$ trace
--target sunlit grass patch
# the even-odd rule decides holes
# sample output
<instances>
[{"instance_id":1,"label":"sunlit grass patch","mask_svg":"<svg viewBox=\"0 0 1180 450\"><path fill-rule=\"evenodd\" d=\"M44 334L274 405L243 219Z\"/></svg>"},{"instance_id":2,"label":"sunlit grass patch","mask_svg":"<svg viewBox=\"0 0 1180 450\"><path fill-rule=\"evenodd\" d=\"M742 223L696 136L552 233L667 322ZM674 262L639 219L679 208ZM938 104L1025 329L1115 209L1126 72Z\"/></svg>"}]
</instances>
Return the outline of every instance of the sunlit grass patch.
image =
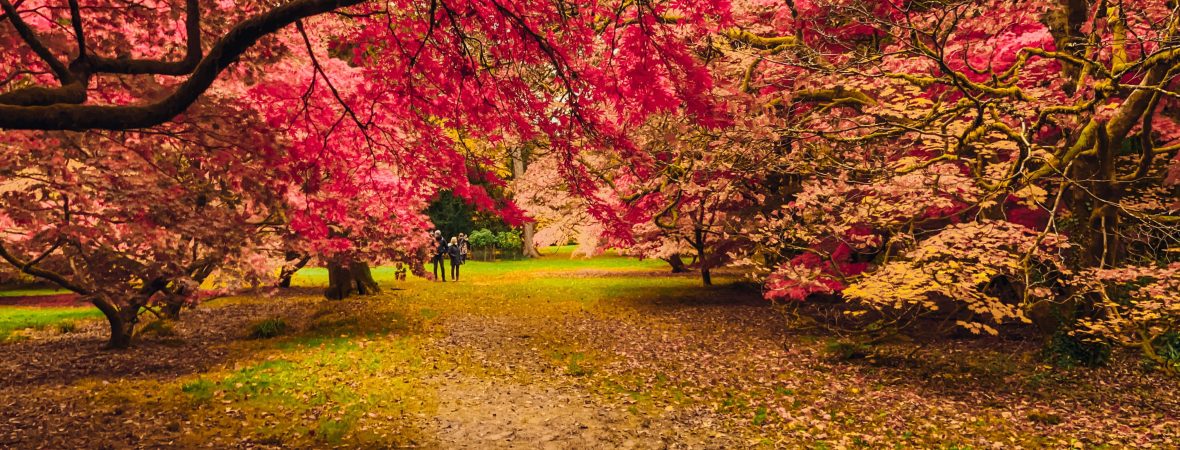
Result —
<instances>
[{"instance_id":1,"label":"sunlit grass patch","mask_svg":"<svg viewBox=\"0 0 1180 450\"><path fill-rule=\"evenodd\" d=\"M0 342L12 339L14 334L22 330L39 329L56 326L63 330L63 326L72 329L65 323L71 323L75 328L78 321L97 317L101 317L101 312L94 307L0 307Z\"/></svg>"},{"instance_id":2,"label":"sunlit grass patch","mask_svg":"<svg viewBox=\"0 0 1180 450\"><path fill-rule=\"evenodd\" d=\"M320 444L355 446L390 446L405 445L415 437L396 420L404 415L431 409L435 403L430 390L421 385L417 374L422 368L418 342L411 337L382 335L374 338L288 338L287 345L278 345L265 359L234 368L202 374L196 378L177 383L170 390L187 397L196 405L190 413L190 419L196 428L184 438L190 444L211 442L228 413L241 420L232 427L250 441L285 446L316 446Z\"/></svg>"},{"instance_id":3,"label":"sunlit grass patch","mask_svg":"<svg viewBox=\"0 0 1180 450\"><path fill-rule=\"evenodd\" d=\"M235 448L245 445L297 448L347 447L352 448L392 448L417 445L425 440L407 417L432 412L436 406L435 391L423 382L431 368L423 364L423 339L407 316L407 310L377 297L339 302L320 301L305 317L281 319L289 324L285 333L267 340L241 340L229 343L231 357L221 366L171 378L136 378L109 382L85 381L72 387L92 402L91 408L117 416L132 410L164 415L166 422L163 427L177 446ZM183 413L165 412L179 404ZM279 320L279 314L262 321Z\"/></svg>"},{"instance_id":4,"label":"sunlit grass patch","mask_svg":"<svg viewBox=\"0 0 1180 450\"><path fill-rule=\"evenodd\" d=\"M190 395L195 402L203 402L212 399L214 391L217 385L215 383L203 378L198 378L198 379L185 383L181 385L181 391L186 394Z\"/></svg>"},{"instance_id":5,"label":"sunlit grass patch","mask_svg":"<svg viewBox=\"0 0 1180 450\"><path fill-rule=\"evenodd\" d=\"M257 339L267 339L277 337L286 333L288 329L288 324L284 319L276 317L272 317L254 323L250 329L250 337Z\"/></svg>"},{"instance_id":6,"label":"sunlit grass patch","mask_svg":"<svg viewBox=\"0 0 1180 450\"><path fill-rule=\"evenodd\" d=\"M661 271L667 269L667 263L653 259L643 260L622 256L613 251L589 259L571 256L572 246L564 246L553 252L554 247L542 250L542 257L533 259L507 260L492 262L470 260L461 266L460 286L466 283L481 283L501 281L509 281L520 278L538 278L549 277L560 274L582 271L627 273ZM374 279L384 288L395 288L409 286L426 286L427 281L415 276L404 282L395 281L395 269L391 264L371 268ZM328 284L327 270L323 268L309 267L299 271L293 279L293 286L324 287ZM431 265L426 265L426 272L431 272Z\"/></svg>"}]
</instances>

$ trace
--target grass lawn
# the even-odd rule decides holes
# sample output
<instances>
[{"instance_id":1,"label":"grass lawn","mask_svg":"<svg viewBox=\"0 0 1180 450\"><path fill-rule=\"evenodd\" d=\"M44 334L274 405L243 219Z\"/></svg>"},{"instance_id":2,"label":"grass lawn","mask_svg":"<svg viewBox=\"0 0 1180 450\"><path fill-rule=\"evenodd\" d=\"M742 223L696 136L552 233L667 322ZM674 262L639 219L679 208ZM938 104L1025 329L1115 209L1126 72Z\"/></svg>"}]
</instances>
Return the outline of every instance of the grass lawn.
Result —
<instances>
[{"instance_id":1,"label":"grass lawn","mask_svg":"<svg viewBox=\"0 0 1180 450\"><path fill-rule=\"evenodd\" d=\"M32 329L44 329L50 327L57 327L63 331L71 331L77 321L101 317L101 312L92 307L0 307L0 342L12 339L15 333L21 330Z\"/></svg>"},{"instance_id":2,"label":"grass lawn","mask_svg":"<svg viewBox=\"0 0 1180 450\"><path fill-rule=\"evenodd\" d=\"M461 266L460 280L476 282L492 279L501 281L537 277L582 271L630 273L663 271L668 269L668 264L660 260L650 259L641 261L634 258L620 256L612 250L592 258L571 257L574 246L541 248L542 257L537 259L499 260L492 262L471 260ZM293 279L293 284L299 286L327 287L328 281L327 271L323 268L305 268L297 273ZM381 285L393 284L395 267L391 265L372 268L374 279ZM431 272L432 266L428 264L424 267L427 273ZM446 265L448 269L447 278L450 279L450 265L448 260Z\"/></svg>"}]
</instances>

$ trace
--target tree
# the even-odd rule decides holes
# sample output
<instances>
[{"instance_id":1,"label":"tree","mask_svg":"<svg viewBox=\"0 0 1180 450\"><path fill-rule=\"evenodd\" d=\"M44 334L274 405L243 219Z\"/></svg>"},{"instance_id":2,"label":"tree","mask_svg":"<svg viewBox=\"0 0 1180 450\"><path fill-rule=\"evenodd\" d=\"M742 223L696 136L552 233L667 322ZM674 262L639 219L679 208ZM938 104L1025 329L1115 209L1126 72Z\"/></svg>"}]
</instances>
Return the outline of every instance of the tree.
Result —
<instances>
[{"instance_id":1,"label":"tree","mask_svg":"<svg viewBox=\"0 0 1180 450\"><path fill-rule=\"evenodd\" d=\"M735 5L735 28L721 32L729 41L730 76L750 100L750 111L769 122L774 132L763 156L774 177L795 182L770 198L777 205L761 215L756 241L769 243L768 297L801 300L813 293L834 293L897 318L914 311L930 314L961 308L970 312L958 324L975 332L994 332L1000 323L1048 319L1048 309L1068 318L1096 300L1079 285L1081 270L1166 264L1180 236L1176 211L1177 132L1175 72L1180 66L1175 44L1180 18L1170 2L1033 1L859 2L835 0L766 5L752 1ZM938 250L952 242L990 246Z\"/></svg>"},{"instance_id":2,"label":"tree","mask_svg":"<svg viewBox=\"0 0 1180 450\"><path fill-rule=\"evenodd\" d=\"M536 246L561 245L576 241L577 247L572 254L591 256L599 253L602 249L604 227L589 211L587 199L570 193L570 188L560 171L561 162L558 155L538 152L523 177L514 180L514 200L536 224L536 231L533 241ZM593 155L584 155L584 159L593 158Z\"/></svg>"},{"instance_id":3,"label":"tree","mask_svg":"<svg viewBox=\"0 0 1180 450\"><path fill-rule=\"evenodd\" d=\"M463 176L471 165L458 133L494 142L504 135L527 141L544 135L583 191L594 183L576 173L580 148L626 145L618 127L685 102L698 103L692 83L704 73L682 50L706 16L724 9L699 8L680 25L654 19L671 5L630 4L578 6L528 2L439 0L424 4L366 2L336 15L321 15L357 3L301 0L279 6L164 4L158 10L183 16L186 33L181 44L164 42L176 24L120 2L89 7L32 1L5 2L0 44L4 46L0 109L5 177L3 258L16 268L85 295L99 306L112 324L112 346L129 345L139 314L155 305L191 302L211 275L252 284L292 250L344 268L383 257L423 261L428 223L421 212L434 194L447 189L477 207L519 222L520 211L494 199ZM669 55L660 65L636 71L661 55ZM209 31L223 36L212 43L199 38ZM16 130L76 130L82 133L33 132ZM176 53L187 55L175 64L169 62ZM493 174L479 178L498 183Z\"/></svg>"},{"instance_id":4,"label":"tree","mask_svg":"<svg viewBox=\"0 0 1180 450\"><path fill-rule=\"evenodd\" d=\"M444 237L456 236L460 233L469 233L475 228L472 219L474 213L473 209L462 200L447 192L442 192L430 205L426 212L437 230L442 231Z\"/></svg>"},{"instance_id":5,"label":"tree","mask_svg":"<svg viewBox=\"0 0 1180 450\"><path fill-rule=\"evenodd\" d=\"M741 138L742 129L731 122L725 128L708 129L680 119L661 118L652 122L640 142L653 157L652 173L644 177L624 176L615 182L617 187L627 186L623 193L625 201L650 211L650 223L633 229L634 244L629 247L629 252L663 259L669 262L675 272L682 255L692 255L692 262L687 266L699 270L703 285L712 285L712 270L728 262L732 251L749 246L743 226L751 208L762 195L754 187L759 185L758 160L746 157L751 151Z\"/></svg>"},{"instance_id":6,"label":"tree","mask_svg":"<svg viewBox=\"0 0 1180 450\"><path fill-rule=\"evenodd\" d=\"M259 263L264 257L271 218L281 213L281 201L274 193L276 180L261 161L268 149L266 136L257 134L260 127L247 116L235 115L232 105L215 105L220 117L206 122L212 129L234 123L235 132L220 134L209 129L178 131L178 135L129 133L121 135L56 133L25 141L9 140L0 149L0 179L4 180L0 219L5 231L0 237L0 257L19 270L83 295L104 313L111 327L110 347L126 347L130 342L140 315L146 312L176 317L181 307L201 299L199 287L218 271L238 275L220 284L223 289L252 285L265 270ZM210 147L195 157L190 151L197 141Z\"/></svg>"}]
</instances>

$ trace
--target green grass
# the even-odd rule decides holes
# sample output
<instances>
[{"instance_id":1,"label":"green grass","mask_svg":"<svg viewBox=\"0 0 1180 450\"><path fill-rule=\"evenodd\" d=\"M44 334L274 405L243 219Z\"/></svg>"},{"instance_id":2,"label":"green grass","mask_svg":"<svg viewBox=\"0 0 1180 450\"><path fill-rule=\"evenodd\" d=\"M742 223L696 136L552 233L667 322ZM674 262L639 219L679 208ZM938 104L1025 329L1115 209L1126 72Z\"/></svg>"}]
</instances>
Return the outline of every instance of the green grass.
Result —
<instances>
[{"instance_id":1,"label":"green grass","mask_svg":"<svg viewBox=\"0 0 1180 450\"><path fill-rule=\"evenodd\" d=\"M326 302L313 293L297 300L318 302L301 322L268 339L244 340L233 345L248 356L226 365L168 380L131 380L119 385L85 385L102 404L136 404L149 409L158 401L187 405L186 421L173 427L187 430L180 445L220 445L227 434L252 436L253 441L275 446L381 448L420 445L426 438L407 426L406 415L438 414L437 389L425 381L454 369L476 377L490 376L494 369L466 354L438 355L430 345L438 324L458 314L480 313L519 315L537 319L624 302L651 302L655 305L683 297L707 296L693 277L652 277L647 274L668 270L661 260L642 261L610 254L588 259L570 257L571 247L547 249L539 259L490 262L472 261L463 266L462 282L437 283L411 276L406 282L395 282L392 265L373 268L374 277L386 291L381 295ZM555 369L569 378L593 378L605 362L600 355L576 346L558 344L539 329L528 339ZM295 286L320 287L327 285L327 272L321 268L306 268L295 275ZM207 307L257 301L252 297L234 297L206 303ZM152 398L131 395L127 392L157 392Z\"/></svg>"},{"instance_id":2,"label":"green grass","mask_svg":"<svg viewBox=\"0 0 1180 450\"><path fill-rule=\"evenodd\" d=\"M288 328L286 321L281 318L268 318L253 324L250 331L250 337L257 339L267 339L279 336L287 332Z\"/></svg>"},{"instance_id":3,"label":"green grass","mask_svg":"<svg viewBox=\"0 0 1180 450\"><path fill-rule=\"evenodd\" d=\"M10 289L0 290L0 297L21 297L46 296L67 294L71 292L63 289L51 288L27 288L23 289Z\"/></svg>"},{"instance_id":4,"label":"green grass","mask_svg":"<svg viewBox=\"0 0 1180 450\"><path fill-rule=\"evenodd\" d=\"M418 380L427 368L423 365L418 338L405 335L404 323L387 313L371 320L365 318L344 323L330 321L323 323L301 335L281 336L269 348L266 359L235 367L199 374L195 377L167 384L162 391L192 404L191 419L202 427L187 443L210 442L225 430L220 423L226 410L240 411L254 420L232 424L275 446L319 447L323 444L367 447L410 444L414 432L401 430L393 418L433 408L432 390L424 388ZM334 313L321 314L324 318L338 314Z\"/></svg>"},{"instance_id":5,"label":"green grass","mask_svg":"<svg viewBox=\"0 0 1180 450\"><path fill-rule=\"evenodd\" d=\"M472 311L533 317L560 314L564 311L640 306L649 307L675 307L686 303L727 301L737 295L749 296L749 292L740 294L730 282L734 280L724 276L715 276L716 286L703 289L700 279L692 275L674 277L660 276L669 272L668 264L659 260L642 260L618 255L613 251L591 258L571 257L572 247L552 247L542 250L542 258L491 262L470 261L462 267L461 282L435 282L412 276L404 282L394 281L392 266L373 267L374 278L385 290L385 294L373 298L412 308L409 317L430 322L457 311ZM297 273L293 281L297 287L326 287L327 273L323 268L306 268Z\"/></svg>"},{"instance_id":6,"label":"green grass","mask_svg":"<svg viewBox=\"0 0 1180 450\"><path fill-rule=\"evenodd\" d=\"M212 399L217 385L209 380L202 378L197 379L181 385L181 391L186 394L190 395L193 401L198 403L205 402Z\"/></svg>"},{"instance_id":7,"label":"green grass","mask_svg":"<svg viewBox=\"0 0 1180 450\"><path fill-rule=\"evenodd\" d=\"M591 271L600 272L647 272L668 270L668 264L657 259L640 260L619 255L613 250L592 258L572 257L573 246L542 248L542 257L534 259L502 260L491 262L470 260L461 267L461 281L479 282L498 277L511 276L520 276L529 277L558 275L563 272ZM327 287L328 279L326 268L306 268L299 271L293 278L293 286ZM383 287L396 286L403 283L395 282L393 265L372 268L373 278ZM428 264L425 269L429 273L432 267ZM411 275L411 281L417 278Z\"/></svg>"},{"instance_id":8,"label":"green grass","mask_svg":"<svg viewBox=\"0 0 1180 450\"><path fill-rule=\"evenodd\" d=\"M91 307L0 307L0 341L10 340L15 332L28 329L42 329L53 326L57 326L61 329L67 329L71 327L65 324L80 320L101 317L101 312Z\"/></svg>"}]
</instances>

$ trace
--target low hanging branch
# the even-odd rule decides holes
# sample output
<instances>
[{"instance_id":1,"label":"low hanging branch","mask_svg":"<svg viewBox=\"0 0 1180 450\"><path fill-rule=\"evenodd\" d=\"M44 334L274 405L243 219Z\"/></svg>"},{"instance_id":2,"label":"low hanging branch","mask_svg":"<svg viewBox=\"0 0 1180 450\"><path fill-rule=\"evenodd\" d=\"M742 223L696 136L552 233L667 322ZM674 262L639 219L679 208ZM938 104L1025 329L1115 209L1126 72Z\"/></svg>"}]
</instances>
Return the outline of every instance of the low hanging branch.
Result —
<instances>
[{"instance_id":1,"label":"low hanging branch","mask_svg":"<svg viewBox=\"0 0 1180 450\"><path fill-rule=\"evenodd\" d=\"M54 282L57 285L74 292L83 295L90 295L93 293L88 290L71 282L65 277L57 273L37 267L37 263L43 257L39 257L35 260L26 262L21 260L10 252L2 245L0 245L0 258L25 273L37 277Z\"/></svg>"},{"instance_id":2,"label":"low hanging branch","mask_svg":"<svg viewBox=\"0 0 1180 450\"><path fill-rule=\"evenodd\" d=\"M296 0L241 22L214 44L207 55L201 56L200 21L197 0L187 0L186 29L189 37L186 57L178 61L167 61L101 58L84 51L68 68L43 45L37 36L19 17L18 10L7 0L0 0L5 13L22 38L49 66L62 84L61 88L30 87L0 95L0 129L51 130L82 130L97 129L120 130L151 127L167 122L184 111L211 86L220 73L263 37L304 18L359 4L366 0ZM142 105L86 105L86 87L90 76L103 73L130 74L188 75L188 79L162 100ZM74 28L79 31L81 26L79 21ZM82 36L78 36L79 42L85 45Z\"/></svg>"}]
</instances>

